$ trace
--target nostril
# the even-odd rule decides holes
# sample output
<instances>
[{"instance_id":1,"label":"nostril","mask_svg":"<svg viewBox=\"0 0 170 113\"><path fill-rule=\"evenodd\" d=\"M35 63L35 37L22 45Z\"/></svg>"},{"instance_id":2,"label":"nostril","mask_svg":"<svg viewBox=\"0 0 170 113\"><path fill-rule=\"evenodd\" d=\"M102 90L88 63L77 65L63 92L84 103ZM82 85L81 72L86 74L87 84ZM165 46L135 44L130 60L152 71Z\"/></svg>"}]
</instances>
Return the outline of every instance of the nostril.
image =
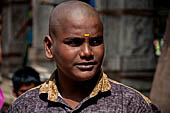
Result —
<instances>
[{"instance_id":1,"label":"nostril","mask_svg":"<svg viewBox=\"0 0 170 113\"><path fill-rule=\"evenodd\" d=\"M89 61L94 59L94 56L92 55L88 56L84 55L85 56L80 56L80 58L85 60Z\"/></svg>"}]
</instances>

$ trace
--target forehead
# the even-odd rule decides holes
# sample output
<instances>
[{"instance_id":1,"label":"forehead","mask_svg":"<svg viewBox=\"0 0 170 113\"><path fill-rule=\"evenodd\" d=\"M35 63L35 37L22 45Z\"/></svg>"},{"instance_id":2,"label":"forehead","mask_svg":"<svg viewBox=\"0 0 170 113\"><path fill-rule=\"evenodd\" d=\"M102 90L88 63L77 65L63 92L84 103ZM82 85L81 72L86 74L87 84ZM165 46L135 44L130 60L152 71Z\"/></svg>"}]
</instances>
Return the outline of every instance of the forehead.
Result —
<instances>
[{"instance_id":1,"label":"forehead","mask_svg":"<svg viewBox=\"0 0 170 113\"><path fill-rule=\"evenodd\" d=\"M81 17L77 17L71 18L66 20L61 29L62 31L60 32L64 33L72 34L76 35L74 34L81 35L88 34L93 35L102 34L103 32L102 25L99 19L94 17L83 17L79 16Z\"/></svg>"},{"instance_id":2,"label":"forehead","mask_svg":"<svg viewBox=\"0 0 170 113\"><path fill-rule=\"evenodd\" d=\"M95 9L86 4L82 3L75 4L78 2L74 3L70 5L70 3L68 4L64 4L57 8L56 9L52 14L51 19L51 26L55 26L56 27L51 27L52 29L52 33L57 37L58 34L63 35L68 33L73 34L79 34L80 32L83 34L94 34L98 32L101 32L102 34L102 24L100 20L99 16ZM69 6L71 8L69 8L65 6ZM61 37L60 35L59 37Z\"/></svg>"},{"instance_id":3,"label":"forehead","mask_svg":"<svg viewBox=\"0 0 170 113\"><path fill-rule=\"evenodd\" d=\"M27 90L36 86L34 85L36 84L32 83L30 84L24 84L18 89L21 90Z\"/></svg>"}]
</instances>

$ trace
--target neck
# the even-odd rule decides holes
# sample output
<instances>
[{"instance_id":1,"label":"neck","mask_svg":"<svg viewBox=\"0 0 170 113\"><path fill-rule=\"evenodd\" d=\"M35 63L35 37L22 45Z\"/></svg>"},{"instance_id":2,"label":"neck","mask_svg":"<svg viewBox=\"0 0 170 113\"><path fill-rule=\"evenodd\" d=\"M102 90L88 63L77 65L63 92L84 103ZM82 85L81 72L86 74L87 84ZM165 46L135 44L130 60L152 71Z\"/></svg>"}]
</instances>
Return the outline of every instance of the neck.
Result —
<instances>
[{"instance_id":1,"label":"neck","mask_svg":"<svg viewBox=\"0 0 170 113\"><path fill-rule=\"evenodd\" d=\"M58 74L58 80L57 84L59 91L61 95L68 104L71 104L69 105L73 107L72 108L76 107L83 99L90 95L90 94L94 88L97 83L98 80L100 76L100 72L93 77L92 79L85 81L75 81L71 80L67 77L64 77L66 76L60 74L60 71Z\"/></svg>"}]
</instances>

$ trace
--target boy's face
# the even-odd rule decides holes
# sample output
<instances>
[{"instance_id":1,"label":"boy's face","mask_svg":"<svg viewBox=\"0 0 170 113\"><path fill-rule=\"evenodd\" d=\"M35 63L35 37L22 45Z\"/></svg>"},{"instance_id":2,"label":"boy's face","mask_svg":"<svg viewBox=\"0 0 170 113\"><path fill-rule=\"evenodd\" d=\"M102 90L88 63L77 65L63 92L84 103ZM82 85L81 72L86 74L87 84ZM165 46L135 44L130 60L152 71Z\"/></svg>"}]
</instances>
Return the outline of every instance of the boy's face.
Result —
<instances>
[{"instance_id":1,"label":"boy's face","mask_svg":"<svg viewBox=\"0 0 170 113\"><path fill-rule=\"evenodd\" d=\"M28 90L36 86L35 85L34 83L30 83L32 84L27 85L29 84L24 84L19 88L17 93L14 93L14 96L18 97Z\"/></svg>"},{"instance_id":2,"label":"boy's face","mask_svg":"<svg viewBox=\"0 0 170 113\"><path fill-rule=\"evenodd\" d=\"M62 26L64 30L61 32L57 33L57 37L53 44L52 42L53 54L53 58L55 59L58 69L62 74L67 76L67 78L71 78L73 80L78 81L82 81L91 79L98 71L101 67L101 65L104 53L103 34L102 29L102 25L97 18L81 18L77 19L73 18L75 19L70 19L66 24Z\"/></svg>"}]
</instances>

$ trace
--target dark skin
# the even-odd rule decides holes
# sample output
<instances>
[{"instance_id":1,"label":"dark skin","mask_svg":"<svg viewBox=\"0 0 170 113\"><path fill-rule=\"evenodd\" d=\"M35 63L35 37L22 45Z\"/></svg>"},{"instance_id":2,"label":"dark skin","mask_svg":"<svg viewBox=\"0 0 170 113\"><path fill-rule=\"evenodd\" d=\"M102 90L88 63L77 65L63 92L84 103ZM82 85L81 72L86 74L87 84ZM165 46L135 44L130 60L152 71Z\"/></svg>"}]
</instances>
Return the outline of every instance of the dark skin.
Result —
<instances>
[{"instance_id":1,"label":"dark skin","mask_svg":"<svg viewBox=\"0 0 170 113\"><path fill-rule=\"evenodd\" d=\"M96 11L92 8L86 4L81 2L76 1L72 2L63 3L55 8L51 16L50 23L50 35L45 37L44 41L46 53L47 58L55 60L57 66L58 72L58 81L57 86L59 89L59 91L66 103L67 103L74 109L85 97L89 96L91 92L95 86L98 79L100 75L100 71L104 53L103 35L103 31L102 24Z\"/></svg>"},{"instance_id":2,"label":"dark skin","mask_svg":"<svg viewBox=\"0 0 170 113\"><path fill-rule=\"evenodd\" d=\"M15 97L18 97L30 89L35 87L36 85L33 83L29 84L24 84L16 91L13 90L13 93Z\"/></svg>"}]
</instances>

